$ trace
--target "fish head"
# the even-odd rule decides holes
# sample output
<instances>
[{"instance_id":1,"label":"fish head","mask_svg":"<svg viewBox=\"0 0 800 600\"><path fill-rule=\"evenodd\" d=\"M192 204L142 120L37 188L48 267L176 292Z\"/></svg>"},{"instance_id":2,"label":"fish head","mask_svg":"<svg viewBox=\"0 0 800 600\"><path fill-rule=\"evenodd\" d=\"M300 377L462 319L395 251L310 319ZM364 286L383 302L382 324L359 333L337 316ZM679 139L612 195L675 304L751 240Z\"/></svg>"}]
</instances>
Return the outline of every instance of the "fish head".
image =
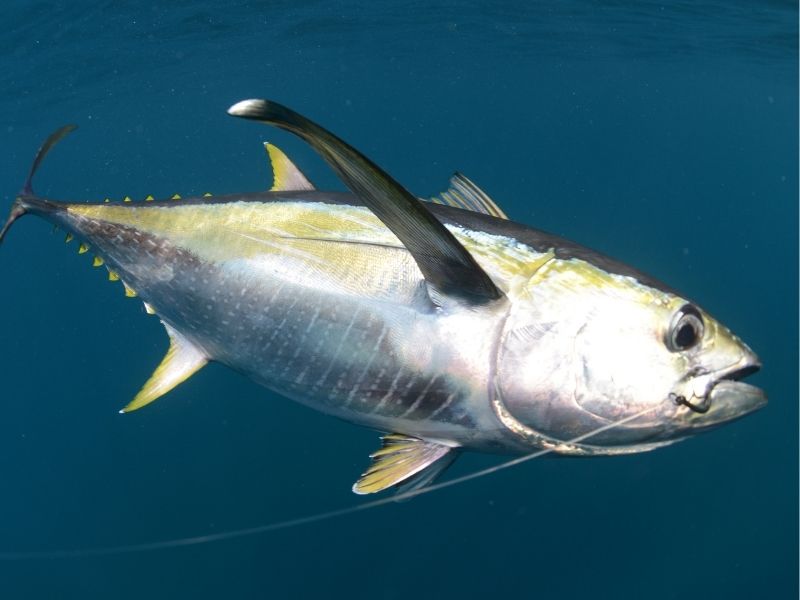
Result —
<instances>
[{"instance_id":1,"label":"fish head","mask_svg":"<svg viewBox=\"0 0 800 600\"><path fill-rule=\"evenodd\" d=\"M687 433L692 434L723 424L746 415L764 406L768 400L762 390L740 380L760 370L761 362L757 355L737 336L725 326L694 304L677 297L673 302L670 320L664 331L664 345L671 352L676 379L668 396L679 408L671 415L672 425L679 435Z\"/></svg>"},{"instance_id":2,"label":"fish head","mask_svg":"<svg viewBox=\"0 0 800 600\"><path fill-rule=\"evenodd\" d=\"M762 390L739 381L762 366L756 354L724 325L681 295L642 284L634 277L613 274L579 261L552 261L529 281L524 292L514 297L497 356L496 411L507 426L527 434L532 439L567 440L606 428L586 441L583 453L619 453L646 450L737 419L767 404ZM620 426L605 427L622 420Z\"/></svg>"}]
</instances>

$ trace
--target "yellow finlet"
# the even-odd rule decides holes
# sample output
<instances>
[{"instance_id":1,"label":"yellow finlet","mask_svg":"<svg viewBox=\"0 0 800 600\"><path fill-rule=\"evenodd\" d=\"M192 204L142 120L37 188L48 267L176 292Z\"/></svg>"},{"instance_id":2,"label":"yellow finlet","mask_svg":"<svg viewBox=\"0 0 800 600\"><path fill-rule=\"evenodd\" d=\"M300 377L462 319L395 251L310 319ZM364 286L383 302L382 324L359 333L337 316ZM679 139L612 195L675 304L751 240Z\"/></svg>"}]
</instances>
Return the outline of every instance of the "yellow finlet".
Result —
<instances>
[{"instance_id":1,"label":"yellow finlet","mask_svg":"<svg viewBox=\"0 0 800 600\"><path fill-rule=\"evenodd\" d=\"M181 198L181 196L180 195L176 193L170 198L173 200L180 200Z\"/></svg>"},{"instance_id":2,"label":"yellow finlet","mask_svg":"<svg viewBox=\"0 0 800 600\"><path fill-rule=\"evenodd\" d=\"M134 411L152 402L162 396L187 379L209 362L204 353L168 324L163 323L170 338L170 345L165 357L141 390L131 402L119 412L123 413Z\"/></svg>"},{"instance_id":3,"label":"yellow finlet","mask_svg":"<svg viewBox=\"0 0 800 600\"><path fill-rule=\"evenodd\" d=\"M125 291L125 296L131 298L136 297L137 295L136 291L131 288L128 284L123 281L123 283Z\"/></svg>"},{"instance_id":4,"label":"yellow finlet","mask_svg":"<svg viewBox=\"0 0 800 600\"><path fill-rule=\"evenodd\" d=\"M125 196L123 200L123 202L128 203L132 202L132 200L129 196Z\"/></svg>"},{"instance_id":5,"label":"yellow finlet","mask_svg":"<svg viewBox=\"0 0 800 600\"><path fill-rule=\"evenodd\" d=\"M120 278L117 272L114 271L109 269L108 276L109 281L118 281Z\"/></svg>"},{"instance_id":6,"label":"yellow finlet","mask_svg":"<svg viewBox=\"0 0 800 600\"><path fill-rule=\"evenodd\" d=\"M357 494L367 494L379 492L410 479L409 485L414 488L421 487L429 483L451 463L457 453L453 447L401 434L394 433L382 437L383 447L369 456L374 459L368 469L354 485L352 489Z\"/></svg>"},{"instance_id":7,"label":"yellow finlet","mask_svg":"<svg viewBox=\"0 0 800 600\"><path fill-rule=\"evenodd\" d=\"M154 201L154 197L152 195L148 195L144 200L147 202L151 202Z\"/></svg>"},{"instance_id":8,"label":"yellow finlet","mask_svg":"<svg viewBox=\"0 0 800 600\"><path fill-rule=\"evenodd\" d=\"M103 201L105 203L110 203L110 198L106 197Z\"/></svg>"},{"instance_id":9,"label":"yellow finlet","mask_svg":"<svg viewBox=\"0 0 800 600\"><path fill-rule=\"evenodd\" d=\"M73 234L71 233L67 233L65 237L65 243L67 243L71 242L74 238Z\"/></svg>"},{"instance_id":10,"label":"yellow finlet","mask_svg":"<svg viewBox=\"0 0 800 600\"><path fill-rule=\"evenodd\" d=\"M203 197L212 197L212 194L209 192L205 192L203 195Z\"/></svg>"},{"instance_id":11,"label":"yellow finlet","mask_svg":"<svg viewBox=\"0 0 800 600\"><path fill-rule=\"evenodd\" d=\"M152 315L156 314L156 312L154 308L148 303L147 302L143 302L144 307L145 311L148 315Z\"/></svg>"},{"instance_id":12,"label":"yellow finlet","mask_svg":"<svg viewBox=\"0 0 800 600\"><path fill-rule=\"evenodd\" d=\"M99 256L95 256L93 260L93 267L99 267L103 265L104 264L104 260Z\"/></svg>"},{"instance_id":13,"label":"yellow finlet","mask_svg":"<svg viewBox=\"0 0 800 600\"><path fill-rule=\"evenodd\" d=\"M78 253L81 254L87 253L90 248L89 244L84 243L81 243L78 249Z\"/></svg>"},{"instance_id":14,"label":"yellow finlet","mask_svg":"<svg viewBox=\"0 0 800 600\"><path fill-rule=\"evenodd\" d=\"M270 191L290 191L313 190L315 189L313 185L288 157L279 149L275 146L269 143L264 143L265 148L269 156L273 172L273 185Z\"/></svg>"}]
</instances>

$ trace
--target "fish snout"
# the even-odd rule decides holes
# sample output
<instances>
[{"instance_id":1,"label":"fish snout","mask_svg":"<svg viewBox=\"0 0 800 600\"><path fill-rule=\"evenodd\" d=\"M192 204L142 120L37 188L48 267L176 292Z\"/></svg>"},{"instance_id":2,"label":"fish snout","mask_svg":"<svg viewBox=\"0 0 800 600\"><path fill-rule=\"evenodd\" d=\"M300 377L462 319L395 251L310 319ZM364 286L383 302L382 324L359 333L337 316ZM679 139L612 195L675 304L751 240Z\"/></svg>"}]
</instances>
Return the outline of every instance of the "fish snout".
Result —
<instances>
[{"instance_id":1,"label":"fish snout","mask_svg":"<svg viewBox=\"0 0 800 600\"><path fill-rule=\"evenodd\" d=\"M683 415L688 421L688 425L695 431L715 427L742 417L759 409L767 404L767 397L764 391L757 387L741 380L759 371L761 367L761 361L753 351L744 346L739 360L727 368L695 378L689 387L689 394L672 394L672 399L684 408Z\"/></svg>"}]
</instances>

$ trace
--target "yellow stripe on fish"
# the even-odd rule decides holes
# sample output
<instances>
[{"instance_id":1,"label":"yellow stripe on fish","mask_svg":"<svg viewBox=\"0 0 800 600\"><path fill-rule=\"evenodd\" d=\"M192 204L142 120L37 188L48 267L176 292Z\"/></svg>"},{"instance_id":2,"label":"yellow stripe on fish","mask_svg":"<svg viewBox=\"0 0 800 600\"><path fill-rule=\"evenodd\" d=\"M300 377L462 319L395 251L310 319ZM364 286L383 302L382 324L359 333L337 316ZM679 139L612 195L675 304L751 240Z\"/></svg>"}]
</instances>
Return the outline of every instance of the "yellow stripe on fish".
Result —
<instances>
[{"instance_id":1,"label":"yellow stripe on fish","mask_svg":"<svg viewBox=\"0 0 800 600\"><path fill-rule=\"evenodd\" d=\"M375 268L369 254L376 251L363 245L379 245L407 253L399 240L369 209L363 207L298 201L254 202L239 202L174 205L141 205L135 206L75 204L68 207L69 212L85 218L127 227L165 239L207 261L224 261L251 258L267 254L295 254L326 265L350 265L361 256ZM511 279L528 271L528 265L538 262L546 253L538 252L510 238L448 226L451 231L487 270L503 279ZM349 242L341 245L333 242Z\"/></svg>"}]
</instances>

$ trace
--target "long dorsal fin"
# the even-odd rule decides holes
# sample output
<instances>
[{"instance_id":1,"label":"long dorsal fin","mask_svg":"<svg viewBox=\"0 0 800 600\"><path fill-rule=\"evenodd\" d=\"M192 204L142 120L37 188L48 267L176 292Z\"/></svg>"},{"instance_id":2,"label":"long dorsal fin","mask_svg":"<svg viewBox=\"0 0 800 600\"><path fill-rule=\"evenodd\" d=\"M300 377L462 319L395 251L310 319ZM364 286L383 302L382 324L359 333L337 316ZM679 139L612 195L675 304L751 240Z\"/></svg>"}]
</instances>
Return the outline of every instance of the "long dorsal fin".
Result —
<instances>
[{"instance_id":1,"label":"long dorsal fin","mask_svg":"<svg viewBox=\"0 0 800 600\"><path fill-rule=\"evenodd\" d=\"M382 436L382 448L370 455L373 462L351 489L357 494L367 494L379 492L411 479L410 486L416 489L429 483L450 464L455 457L455 448L438 443L400 434L394 433Z\"/></svg>"},{"instance_id":2,"label":"long dorsal fin","mask_svg":"<svg viewBox=\"0 0 800 600\"><path fill-rule=\"evenodd\" d=\"M473 182L461 173L456 172L450 180L451 187L440 195L430 199L431 203L441 204L485 214L503 219L509 219L503 210L481 189Z\"/></svg>"},{"instance_id":3,"label":"long dorsal fin","mask_svg":"<svg viewBox=\"0 0 800 600\"><path fill-rule=\"evenodd\" d=\"M308 179L286 155L279 148L265 141L264 146L268 154L273 172L273 185L270 191L291 191L314 190L314 186Z\"/></svg>"},{"instance_id":4,"label":"long dorsal fin","mask_svg":"<svg viewBox=\"0 0 800 600\"><path fill-rule=\"evenodd\" d=\"M234 105L227 111L232 115L271 124L294 133L312 146L326 161L346 184L361 200L400 240L416 261L427 283L434 286L437 292L458 297L477 304L500 299L503 294L470 254L447 229L421 202L381 169L358 151L331 133L299 114L279 104L264 100L245 100Z\"/></svg>"},{"instance_id":5,"label":"long dorsal fin","mask_svg":"<svg viewBox=\"0 0 800 600\"><path fill-rule=\"evenodd\" d=\"M123 413L132 412L156 400L190 377L209 362L204 353L181 334L166 323L163 323L170 338L170 346L164 358L151 377L132 401L119 412Z\"/></svg>"}]
</instances>

